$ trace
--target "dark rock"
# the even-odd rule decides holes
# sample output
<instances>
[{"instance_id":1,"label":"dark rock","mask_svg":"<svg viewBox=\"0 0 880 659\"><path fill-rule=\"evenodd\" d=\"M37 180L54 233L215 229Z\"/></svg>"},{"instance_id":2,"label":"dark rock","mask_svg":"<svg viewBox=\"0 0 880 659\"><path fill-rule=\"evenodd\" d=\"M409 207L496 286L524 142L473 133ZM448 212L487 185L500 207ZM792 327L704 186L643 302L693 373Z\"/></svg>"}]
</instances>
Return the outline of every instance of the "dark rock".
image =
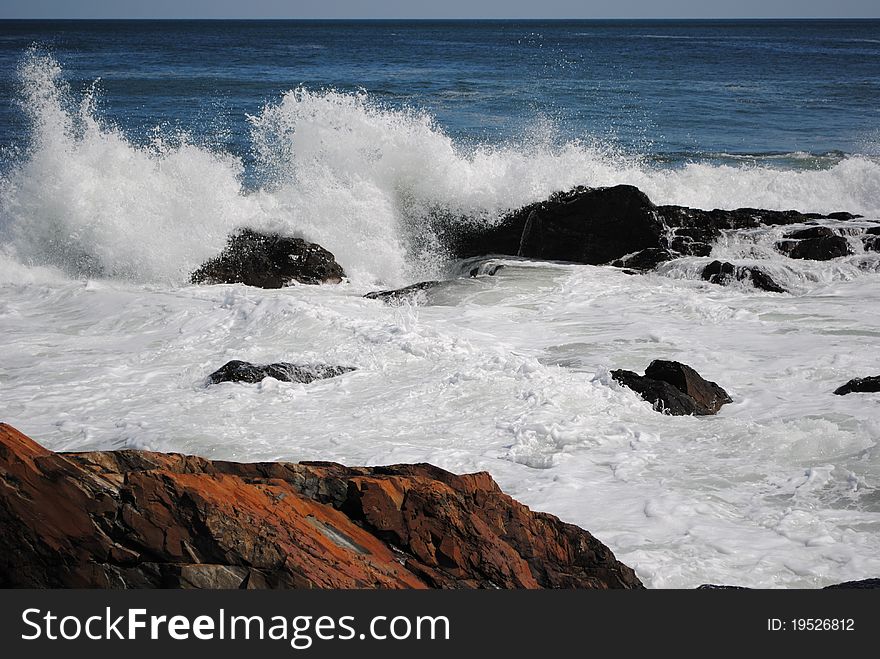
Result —
<instances>
[{"instance_id":1,"label":"dark rock","mask_svg":"<svg viewBox=\"0 0 880 659\"><path fill-rule=\"evenodd\" d=\"M551 515L533 511L504 494L486 472L458 476L427 464L349 468L335 463L232 463L182 455L130 451L59 454L43 448L10 426L0 423L0 587L37 588L577 588L643 588L637 576L592 535Z\"/></svg>"},{"instance_id":2,"label":"dark rock","mask_svg":"<svg viewBox=\"0 0 880 659\"><path fill-rule=\"evenodd\" d=\"M820 214L747 208L704 210L672 205L655 206L642 191L632 186L620 185L606 188L577 187L567 192L556 193L544 201L529 205L508 214L496 224L487 226L478 222L460 222L436 226L438 234L451 255L461 258L496 254L597 265L613 263L635 254L645 252L644 258L655 257L660 253L645 250L663 250L674 255L709 256L714 243L724 231L803 223L828 217ZM834 214L838 220L848 214ZM810 246L803 246L803 250L810 252Z\"/></svg>"},{"instance_id":3,"label":"dark rock","mask_svg":"<svg viewBox=\"0 0 880 659\"><path fill-rule=\"evenodd\" d=\"M654 360L645 371L646 378L667 382L692 398L710 414L715 414L724 405L733 401L724 389L714 382L704 379L692 368L679 362L664 360Z\"/></svg>"},{"instance_id":4,"label":"dark rock","mask_svg":"<svg viewBox=\"0 0 880 659\"><path fill-rule=\"evenodd\" d=\"M872 226L867 229L865 233L869 235L880 235L880 226Z\"/></svg>"},{"instance_id":5,"label":"dark rock","mask_svg":"<svg viewBox=\"0 0 880 659\"><path fill-rule=\"evenodd\" d=\"M635 253L627 255L612 262L612 266L642 271L647 271L655 269L659 264L677 258L677 255L666 249L658 248L648 248Z\"/></svg>"},{"instance_id":6,"label":"dark rock","mask_svg":"<svg viewBox=\"0 0 880 659\"><path fill-rule=\"evenodd\" d=\"M710 256L712 249L712 245L706 242L696 241L689 237L675 235L669 243L670 249L683 255L696 256Z\"/></svg>"},{"instance_id":7,"label":"dark rock","mask_svg":"<svg viewBox=\"0 0 880 659\"><path fill-rule=\"evenodd\" d=\"M554 260L590 264L604 264L647 248L658 247L663 226L654 206L643 192L632 186L621 185L607 188L577 188L568 192L555 194L545 201L527 206L506 216L495 226L460 230L450 238L452 253L460 258L494 254L509 255L535 259Z\"/></svg>"},{"instance_id":8,"label":"dark rock","mask_svg":"<svg viewBox=\"0 0 880 659\"><path fill-rule=\"evenodd\" d=\"M862 378L854 378L834 391L833 393L837 395L846 395L852 393L871 393L880 391L880 376L873 376Z\"/></svg>"},{"instance_id":9,"label":"dark rock","mask_svg":"<svg viewBox=\"0 0 880 659\"><path fill-rule=\"evenodd\" d=\"M750 590L749 588L741 586L724 585L710 584L704 584L697 586L696 590Z\"/></svg>"},{"instance_id":10,"label":"dark rock","mask_svg":"<svg viewBox=\"0 0 880 659\"><path fill-rule=\"evenodd\" d=\"M850 581L832 585L825 587L825 589L876 589L880 588L880 578L872 578L868 579L855 581Z\"/></svg>"},{"instance_id":11,"label":"dark rock","mask_svg":"<svg viewBox=\"0 0 880 659\"><path fill-rule=\"evenodd\" d=\"M826 237L810 238L799 240L785 240L777 243L777 249L791 258L799 259L823 261L853 254L847 239L841 236L834 235Z\"/></svg>"},{"instance_id":12,"label":"dark rock","mask_svg":"<svg viewBox=\"0 0 880 659\"><path fill-rule=\"evenodd\" d=\"M863 236L863 243L865 251L869 251L880 252L880 235L872 235L871 234Z\"/></svg>"},{"instance_id":13,"label":"dark rock","mask_svg":"<svg viewBox=\"0 0 880 659\"><path fill-rule=\"evenodd\" d=\"M343 269L335 260L333 254L318 245L301 239L273 234L265 234L249 229L242 229L230 237L222 253L217 257L208 261L191 275L191 283L197 284L238 283L269 289L280 288L295 282L308 284L339 283L345 275Z\"/></svg>"},{"instance_id":14,"label":"dark rock","mask_svg":"<svg viewBox=\"0 0 880 659\"><path fill-rule=\"evenodd\" d=\"M646 400L652 403L657 410L670 415L711 415L717 412L723 404L731 402L729 395L716 383L703 379L695 370L679 362L656 360L649 365L644 377L628 370L615 370L610 373L616 381L640 394Z\"/></svg>"},{"instance_id":15,"label":"dark rock","mask_svg":"<svg viewBox=\"0 0 880 659\"><path fill-rule=\"evenodd\" d=\"M834 212L826 215L827 218L830 219L846 221L860 218L864 217L862 215L854 214L847 212Z\"/></svg>"},{"instance_id":16,"label":"dark rock","mask_svg":"<svg viewBox=\"0 0 880 659\"><path fill-rule=\"evenodd\" d=\"M829 227L823 226L815 226L798 230L785 234L785 239L794 239L799 240L803 239L822 238L829 237L837 235L835 231Z\"/></svg>"},{"instance_id":17,"label":"dark rock","mask_svg":"<svg viewBox=\"0 0 880 659\"><path fill-rule=\"evenodd\" d=\"M706 415L710 414L707 410L698 404L693 398L682 392L670 383L641 376L634 372L626 370L612 370L611 375L616 381L639 394L642 398L651 403L657 411L671 415Z\"/></svg>"},{"instance_id":18,"label":"dark rock","mask_svg":"<svg viewBox=\"0 0 880 659\"><path fill-rule=\"evenodd\" d=\"M702 279L718 285L727 285L733 281L749 282L756 288L770 292L785 293L785 289L778 285L769 274L759 267L749 266L736 266L728 262L723 262L716 260L706 266L701 274Z\"/></svg>"},{"instance_id":19,"label":"dark rock","mask_svg":"<svg viewBox=\"0 0 880 659\"><path fill-rule=\"evenodd\" d=\"M233 359L207 377L210 384L217 384L223 382L234 382L257 383L268 377L287 382L309 383L318 380L337 376L355 370L353 367L336 366L323 364L295 364L283 362L264 365L258 365Z\"/></svg>"},{"instance_id":20,"label":"dark rock","mask_svg":"<svg viewBox=\"0 0 880 659\"><path fill-rule=\"evenodd\" d=\"M425 292L439 285L441 281L424 281L400 289L370 292L362 297L369 299L380 300L388 304L397 305L407 302L417 302L423 296Z\"/></svg>"}]
</instances>

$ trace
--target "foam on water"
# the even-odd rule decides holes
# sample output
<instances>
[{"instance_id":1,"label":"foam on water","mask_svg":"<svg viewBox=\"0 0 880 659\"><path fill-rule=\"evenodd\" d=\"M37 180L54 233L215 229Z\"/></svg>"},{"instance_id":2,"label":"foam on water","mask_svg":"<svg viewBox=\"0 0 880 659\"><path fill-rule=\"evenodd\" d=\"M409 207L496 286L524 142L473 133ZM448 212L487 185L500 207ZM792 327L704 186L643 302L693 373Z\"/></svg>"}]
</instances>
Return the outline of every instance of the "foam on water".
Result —
<instances>
[{"instance_id":1,"label":"foam on water","mask_svg":"<svg viewBox=\"0 0 880 659\"><path fill-rule=\"evenodd\" d=\"M90 90L79 98L66 85L58 62L35 49L25 57L20 68L22 105L31 121L30 141L21 160L0 178L0 243L23 264L59 267L73 277L98 276L158 283L182 283L193 269L220 250L230 229L244 225L301 235L330 249L355 280L399 284L436 274L444 259L428 226L435 215L492 221L504 212L576 185L600 186L627 183L640 187L657 203L673 203L705 208L749 206L826 212L842 210L880 217L880 163L866 156L850 156L823 170L784 170L765 165L732 166L693 163L680 168L657 168L601 144L577 142L555 143L551 131L540 131L518 145L457 145L427 113L388 108L363 94L295 89L251 118L253 144L262 183L254 192L242 186L243 162L227 153L192 144L183 135L139 146L96 114Z\"/></svg>"}]
</instances>

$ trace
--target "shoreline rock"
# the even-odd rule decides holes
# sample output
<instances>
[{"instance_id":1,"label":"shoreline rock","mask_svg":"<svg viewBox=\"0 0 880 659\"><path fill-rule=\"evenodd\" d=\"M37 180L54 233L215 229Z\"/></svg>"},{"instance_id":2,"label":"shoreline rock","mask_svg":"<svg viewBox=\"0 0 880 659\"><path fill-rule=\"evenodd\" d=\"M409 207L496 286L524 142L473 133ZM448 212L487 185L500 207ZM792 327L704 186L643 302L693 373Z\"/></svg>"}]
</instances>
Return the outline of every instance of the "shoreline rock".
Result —
<instances>
[{"instance_id":1,"label":"shoreline rock","mask_svg":"<svg viewBox=\"0 0 880 659\"><path fill-rule=\"evenodd\" d=\"M273 233L269 234L245 228L231 235L222 253L208 261L191 274L190 282L194 284L223 284L240 283L266 289L282 288L296 282L307 284L340 283L346 275L342 267L336 262L333 254L317 244L300 239Z\"/></svg>"},{"instance_id":2,"label":"shoreline rock","mask_svg":"<svg viewBox=\"0 0 880 659\"><path fill-rule=\"evenodd\" d=\"M63 588L533 588L643 588L634 572L616 559L610 550L586 531L546 513L534 512L503 493L487 472L459 476L427 464L351 468L332 463L232 463L191 456L127 450L65 454L49 451L7 424L0 427L0 587Z\"/></svg>"},{"instance_id":3,"label":"shoreline rock","mask_svg":"<svg viewBox=\"0 0 880 659\"><path fill-rule=\"evenodd\" d=\"M457 258L497 255L517 256L532 259L599 265L611 264L638 270L651 270L664 261L683 256L709 256L713 243L726 231L814 222L823 219L845 221L861 217L845 212L825 214L750 208L705 210L673 205L656 205L639 189L629 184L609 187L590 188L579 186L568 191L555 193L547 199L510 212L494 225L480 226L474 223L460 227L440 227L439 235L452 255ZM804 238L780 241L781 249L790 249L796 258L834 258L851 253L846 239L838 235L810 237L811 227ZM832 231L826 227L816 233Z\"/></svg>"},{"instance_id":4,"label":"shoreline rock","mask_svg":"<svg viewBox=\"0 0 880 659\"><path fill-rule=\"evenodd\" d=\"M627 370L611 370L612 379L633 390L654 406L656 410L666 414L679 416L690 415L703 416L716 414L723 405L733 401L726 391L716 383L705 379L692 368L679 362L663 360L653 360L642 376Z\"/></svg>"},{"instance_id":5,"label":"shoreline rock","mask_svg":"<svg viewBox=\"0 0 880 659\"><path fill-rule=\"evenodd\" d=\"M218 384L224 382L243 382L252 384L257 383L268 377L287 382L295 382L307 384L317 380L331 378L357 369L352 367L336 366L325 364L297 364L282 362L260 365L233 359L209 375L207 379L210 384Z\"/></svg>"},{"instance_id":6,"label":"shoreline rock","mask_svg":"<svg viewBox=\"0 0 880 659\"><path fill-rule=\"evenodd\" d=\"M862 378L854 378L832 392L836 395L847 395L851 393L869 393L880 392L880 376L871 376Z\"/></svg>"},{"instance_id":7,"label":"shoreline rock","mask_svg":"<svg viewBox=\"0 0 880 659\"><path fill-rule=\"evenodd\" d=\"M718 285L729 285L732 281L749 282L755 289L778 293L786 293L785 289L775 282L772 277L761 268L753 266L737 266L731 263L716 260L706 266L701 275L702 279Z\"/></svg>"}]
</instances>

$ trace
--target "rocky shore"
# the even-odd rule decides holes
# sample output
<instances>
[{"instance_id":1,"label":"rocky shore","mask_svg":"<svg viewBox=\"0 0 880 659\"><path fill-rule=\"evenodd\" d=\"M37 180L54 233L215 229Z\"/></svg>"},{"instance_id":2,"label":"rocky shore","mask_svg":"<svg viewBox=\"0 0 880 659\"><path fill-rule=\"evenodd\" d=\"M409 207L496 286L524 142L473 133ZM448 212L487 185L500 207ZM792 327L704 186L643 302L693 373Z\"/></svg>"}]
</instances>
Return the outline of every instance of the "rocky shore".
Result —
<instances>
[{"instance_id":1,"label":"rocky shore","mask_svg":"<svg viewBox=\"0 0 880 659\"><path fill-rule=\"evenodd\" d=\"M348 468L334 463L232 463L181 455L130 451L61 454L49 451L7 424L0 424L0 587L187 588L642 588L639 578L590 533L547 514L532 511L503 493L486 472L458 476L427 464Z\"/></svg>"}]
</instances>

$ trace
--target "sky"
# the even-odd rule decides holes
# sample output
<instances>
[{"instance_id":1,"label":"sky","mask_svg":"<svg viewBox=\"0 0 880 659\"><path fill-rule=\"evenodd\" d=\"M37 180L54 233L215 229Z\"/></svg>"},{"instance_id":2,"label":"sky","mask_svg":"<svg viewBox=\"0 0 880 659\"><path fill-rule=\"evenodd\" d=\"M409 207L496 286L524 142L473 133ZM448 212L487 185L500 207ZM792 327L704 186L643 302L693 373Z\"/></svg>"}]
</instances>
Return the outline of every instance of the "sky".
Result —
<instances>
[{"instance_id":1,"label":"sky","mask_svg":"<svg viewBox=\"0 0 880 659\"><path fill-rule=\"evenodd\" d=\"M738 0L734 1L690 0L406 0L40 0L0 0L0 18L676 18L869 17L880 17L880 0Z\"/></svg>"}]
</instances>

